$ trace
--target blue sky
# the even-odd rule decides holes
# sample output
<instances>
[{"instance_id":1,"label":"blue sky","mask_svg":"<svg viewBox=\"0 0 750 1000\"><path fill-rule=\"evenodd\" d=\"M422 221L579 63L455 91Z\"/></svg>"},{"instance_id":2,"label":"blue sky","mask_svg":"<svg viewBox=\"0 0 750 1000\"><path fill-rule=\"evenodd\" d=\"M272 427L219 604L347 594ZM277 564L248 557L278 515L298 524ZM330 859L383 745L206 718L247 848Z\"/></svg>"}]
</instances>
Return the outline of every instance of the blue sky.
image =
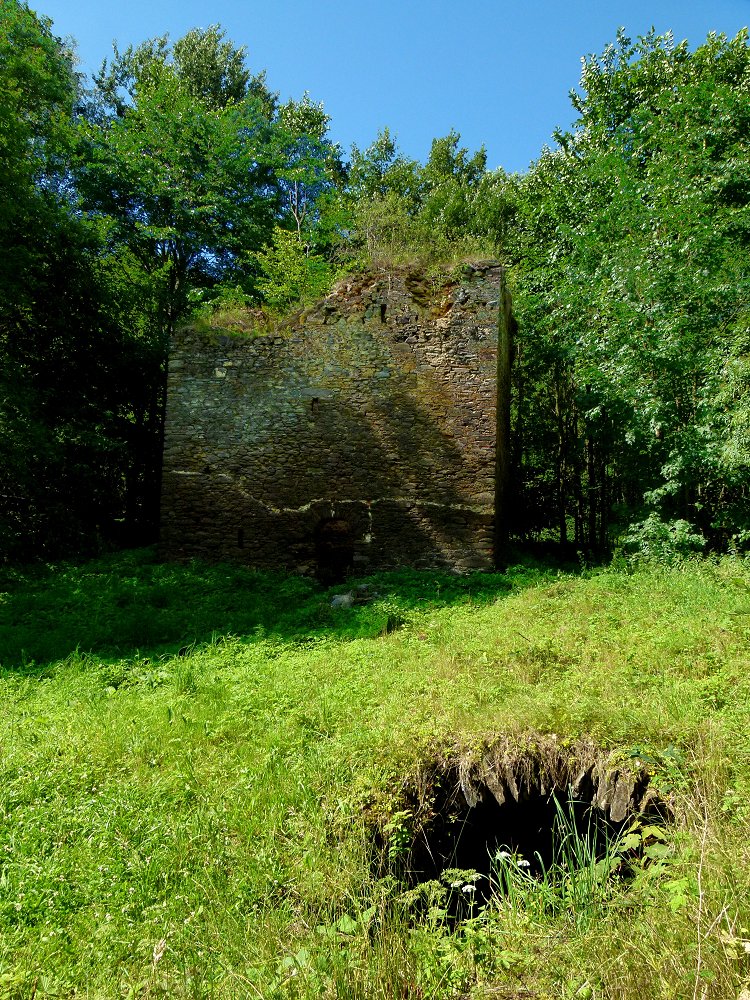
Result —
<instances>
[{"instance_id":1,"label":"blue sky","mask_svg":"<svg viewBox=\"0 0 750 1000\"><path fill-rule=\"evenodd\" d=\"M165 32L175 40L192 27L221 23L234 43L246 45L252 70L266 69L269 86L285 99L307 92L332 115L332 137L348 150L353 143L366 148L384 126L389 126L405 154L424 161L432 139L456 128L471 151L485 144L489 166L522 171L539 153L557 125L567 126L573 117L567 94L579 81L581 55L600 52L621 25L633 37L647 32L652 25L661 33L671 28L677 41L687 38L694 48L713 30L731 35L750 23L750 0L630 2L487 0L380 0L376 3L336 0L215 0L210 5L196 0L30 0L31 7L52 18L56 34L75 38L83 71L97 69L116 38L122 47Z\"/></svg>"}]
</instances>

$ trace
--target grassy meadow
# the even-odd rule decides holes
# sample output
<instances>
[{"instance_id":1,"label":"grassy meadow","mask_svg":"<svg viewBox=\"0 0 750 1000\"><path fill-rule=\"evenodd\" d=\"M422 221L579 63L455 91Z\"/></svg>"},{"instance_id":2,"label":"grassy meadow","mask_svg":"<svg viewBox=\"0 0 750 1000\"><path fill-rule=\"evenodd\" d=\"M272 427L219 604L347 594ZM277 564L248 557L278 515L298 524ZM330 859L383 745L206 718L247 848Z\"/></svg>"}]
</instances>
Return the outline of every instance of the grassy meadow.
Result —
<instances>
[{"instance_id":1,"label":"grassy meadow","mask_svg":"<svg viewBox=\"0 0 750 1000\"><path fill-rule=\"evenodd\" d=\"M405 572L369 578L370 604L331 608L332 594L310 581L229 567L163 565L144 549L81 565L3 574L0 592L0 998L284 998L577 1000L748 1000L750 989L750 566L738 559L657 567L567 571L523 564L500 574L456 578L446 574ZM499 738L523 743L551 733L564 742L589 737L616 759L644 762L674 809L674 822L654 835L628 878L535 880L514 869L503 892L455 922L445 899L471 885L471 874L417 897L379 857L397 858L412 835L404 791L435 761L476 755Z\"/></svg>"}]
</instances>

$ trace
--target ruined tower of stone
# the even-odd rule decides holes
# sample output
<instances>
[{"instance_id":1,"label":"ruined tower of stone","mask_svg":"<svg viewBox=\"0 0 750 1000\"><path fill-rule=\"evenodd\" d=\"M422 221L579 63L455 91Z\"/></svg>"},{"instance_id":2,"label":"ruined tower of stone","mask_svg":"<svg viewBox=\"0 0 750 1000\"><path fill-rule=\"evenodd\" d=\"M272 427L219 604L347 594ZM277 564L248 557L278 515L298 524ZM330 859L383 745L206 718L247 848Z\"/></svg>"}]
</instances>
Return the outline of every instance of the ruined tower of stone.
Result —
<instances>
[{"instance_id":1,"label":"ruined tower of stone","mask_svg":"<svg viewBox=\"0 0 750 1000\"><path fill-rule=\"evenodd\" d=\"M462 571L493 568L502 531L503 493L506 479L511 314L503 269L495 261L469 263L451 277L439 280L407 268L352 276L340 282L326 299L268 331L251 336L187 330L175 335L170 357L163 474L161 548L167 557L239 561L253 566L319 574L323 578L398 566L439 567Z\"/></svg>"}]
</instances>

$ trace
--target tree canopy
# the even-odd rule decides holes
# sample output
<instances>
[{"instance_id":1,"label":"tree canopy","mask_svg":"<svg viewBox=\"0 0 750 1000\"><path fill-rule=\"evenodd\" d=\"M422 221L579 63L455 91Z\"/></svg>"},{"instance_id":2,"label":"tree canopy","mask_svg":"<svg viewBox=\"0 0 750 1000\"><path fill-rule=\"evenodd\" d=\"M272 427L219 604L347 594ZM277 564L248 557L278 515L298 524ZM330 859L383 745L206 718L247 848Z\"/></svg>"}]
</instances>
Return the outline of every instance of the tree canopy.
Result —
<instances>
[{"instance_id":1,"label":"tree canopy","mask_svg":"<svg viewBox=\"0 0 750 1000\"><path fill-rule=\"evenodd\" d=\"M620 33L615 44L584 62L580 91L572 96L580 118L515 186L516 226L508 247L518 269L519 307L527 335L521 366L525 386L523 423L535 428L538 459L531 448L519 462L519 475L527 487L533 479L542 491L536 506L542 510L556 503L561 537L572 519L577 542L605 541L614 517L686 519L718 544L741 539L747 529L747 463L733 429L743 424L745 403L738 389L747 348L748 284L747 251L749 136L747 126L750 62L745 32L731 40L713 35L695 51L653 34L634 43ZM548 447L556 448L555 483L548 480ZM549 413L546 431L531 413ZM545 368L553 378L540 380Z\"/></svg>"},{"instance_id":2,"label":"tree canopy","mask_svg":"<svg viewBox=\"0 0 750 1000\"><path fill-rule=\"evenodd\" d=\"M750 542L750 364L750 320L747 254L750 225L750 57L746 32L733 39L712 35L696 49L652 33L633 42L621 32L602 54L585 58L579 87L570 94L577 118L523 175L487 170L485 150L467 150L456 130L434 140L425 164L404 156L389 129L347 155L329 138L330 116L308 93L283 103L218 24L115 51L90 82L75 72L73 54L44 18L19 0L0 0L0 423L3 427L0 519L7 558L96 544L103 538L147 539L156 522L166 354L170 332L194 310L247 305L276 312L325 293L336 274L365 266L417 261L426 267L448 266L472 256L497 256L510 267L519 325L513 394L513 472L517 502L509 531L519 539L555 538L584 550L605 551L619 540L647 547L649 536L682 540L684 546L744 547Z\"/></svg>"}]
</instances>

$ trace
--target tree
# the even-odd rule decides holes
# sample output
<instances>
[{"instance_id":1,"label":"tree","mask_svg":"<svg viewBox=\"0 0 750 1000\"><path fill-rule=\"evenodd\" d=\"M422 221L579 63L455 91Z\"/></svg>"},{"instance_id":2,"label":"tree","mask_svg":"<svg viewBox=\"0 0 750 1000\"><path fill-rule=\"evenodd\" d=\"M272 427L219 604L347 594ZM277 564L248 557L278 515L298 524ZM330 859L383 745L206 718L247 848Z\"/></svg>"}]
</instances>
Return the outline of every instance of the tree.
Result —
<instances>
[{"instance_id":1,"label":"tree","mask_svg":"<svg viewBox=\"0 0 750 1000\"><path fill-rule=\"evenodd\" d=\"M422 172L422 184L424 191L420 213L423 223L432 231L441 233L448 240L458 239L474 230L474 208L486 170L486 153L483 147L470 157L468 149L460 146L460 135L453 129L447 136L433 140L429 158Z\"/></svg>"},{"instance_id":2,"label":"tree","mask_svg":"<svg viewBox=\"0 0 750 1000\"><path fill-rule=\"evenodd\" d=\"M339 147L328 138L330 118L325 112L322 103L314 103L306 92L300 101L291 100L279 108L275 118L276 130L275 137L278 161L277 172L281 193L283 223L295 229L301 242L312 236L320 221L320 200L344 180L345 172Z\"/></svg>"},{"instance_id":3,"label":"tree","mask_svg":"<svg viewBox=\"0 0 750 1000\"><path fill-rule=\"evenodd\" d=\"M123 516L127 492L136 519L137 492L128 488L136 452L148 457L137 430L149 353L139 319L151 294L139 287L137 297L105 268L99 231L80 213L72 176L77 111L81 96L69 48L52 34L50 22L14 0L3 0L0 27L0 337L0 558L22 559L89 549Z\"/></svg>"},{"instance_id":4,"label":"tree","mask_svg":"<svg viewBox=\"0 0 750 1000\"><path fill-rule=\"evenodd\" d=\"M517 226L513 252L519 262L521 295L517 296L525 341L518 373L524 384L525 480L538 479L547 454L554 454L554 475L542 504L556 508L561 539L571 523L578 545L606 543L615 504L623 516L642 521L651 508L666 520L685 519L719 543L747 523L748 482L735 462L731 477L722 465L730 394L717 391L726 371L738 372L736 350L744 350L748 303L747 236L750 60L746 32L731 41L713 35L694 52L654 33L633 44L620 32L615 44L584 62L580 91L573 99L580 118L570 132L557 134L559 149L546 151L517 189ZM743 418L734 392L730 406L741 426Z\"/></svg>"},{"instance_id":5,"label":"tree","mask_svg":"<svg viewBox=\"0 0 750 1000\"><path fill-rule=\"evenodd\" d=\"M94 78L95 88L94 109L98 108L100 114L114 114L121 116L136 103L139 86L148 77L159 77L167 66L171 66L186 92L204 106L215 111L240 102L249 97L259 101L264 109L266 118L270 121L276 106L276 96L267 90L264 71L254 75L247 68L245 46L237 47L228 41L221 25L212 25L206 29L192 29L171 47L167 35L148 40L135 47L129 46L122 54L114 44L114 55L111 61L105 60Z\"/></svg>"},{"instance_id":6,"label":"tree","mask_svg":"<svg viewBox=\"0 0 750 1000\"><path fill-rule=\"evenodd\" d=\"M365 201L394 195L404 200L410 212L416 211L420 202L421 192L420 164L407 158L399 150L396 140L386 127L365 151L360 151L357 146L353 146L349 174L349 190L354 201Z\"/></svg>"},{"instance_id":7,"label":"tree","mask_svg":"<svg viewBox=\"0 0 750 1000\"><path fill-rule=\"evenodd\" d=\"M36 311L45 301L45 273L49 267L49 232L54 233L61 224L67 224L64 200L58 193L64 182L64 165L69 136L69 126L77 90L69 53L51 31L50 23L16 0L0 0L0 533L4 542L0 555L21 551L25 533L45 521L38 500L38 473L55 449L39 413L45 399L28 381L37 367L44 364L44 347L49 333Z\"/></svg>"},{"instance_id":8,"label":"tree","mask_svg":"<svg viewBox=\"0 0 750 1000\"><path fill-rule=\"evenodd\" d=\"M36 228L66 209L65 186L72 138L71 119L78 95L78 79L73 71L71 52L51 33L51 22L38 16L19 0L0 0L0 236L2 252L0 256L0 309L12 308L12 304L31 295L33 288L27 273L43 250L43 241L36 239Z\"/></svg>"},{"instance_id":9,"label":"tree","mask_svg":"<svg viewBox=\"0 0 750 1000\"><path fill-rule=\"evenodd\" d=\"M332 268L325 258L320 255L309 252L309 248L301 241L299 233L277 227L274 232L272 244L256 256L262 272L256 284L265 302L274 309L287 307L291 304L315 300L327 292L331 284Z\"/></svg>"},{"instance_id":10,"label":"tree","mask_svg":"<svg viewBox=\"0 0 750 1000\"><path fill-rule=\"evenodd\" d=\"M77 181L88 209L103 220L111 248L125 246L158 288L164 334L188 311L191 288L213 285L234 273L241 253L261 248L270 238L278 201L273 165L269 111L275 102L259 77L252 77L244 67L244 51L223 42L223 32L215 27L203 32L195 30L170 47L166 38L155 39L119 56L98 75L97 111L88 127Z\"/></svg>"},{"instance_id":11,"label":"tree","mask_svg":"<svg viewBox=\"0 0 750 1000\"><path fill-rule=\"evenodd\" d=\"M454 131L433 141L428 162L422 165L403 156L387 128L365 152L353 147L347 196L350 218L349 230L351 247L354 253L376 260L396 260L418 257L424 260L448 260L466 255L491 254L494 234L490 232L491 220L498 221L497 204L489 208L496 192L496 183L486 181L486 154L482 148L472 155L460 145L460 135Z\"/></svg>"}]
</instances>

